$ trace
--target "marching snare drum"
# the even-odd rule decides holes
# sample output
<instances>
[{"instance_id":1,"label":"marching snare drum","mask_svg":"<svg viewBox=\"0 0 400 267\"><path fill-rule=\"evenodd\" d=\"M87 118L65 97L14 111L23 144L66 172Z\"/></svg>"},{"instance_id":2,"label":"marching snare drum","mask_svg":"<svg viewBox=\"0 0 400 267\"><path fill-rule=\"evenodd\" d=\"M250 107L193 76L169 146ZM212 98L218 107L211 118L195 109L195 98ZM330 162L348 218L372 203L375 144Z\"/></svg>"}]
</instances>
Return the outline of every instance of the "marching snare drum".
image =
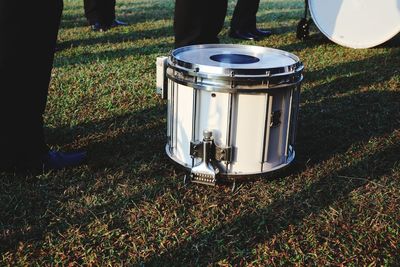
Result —
<instances>
[{"instance_id":1,"label":"marching snare drum","mask_svg":"<svg viewBox=\"0 0 400 267\"><path fill-rule=\"evenodd\" d=\"M374 0L307 0L312 18L315 24L322 33L331 40L336 43L347 47L356 48L369 48L384 43L392 38L400 32L400 0L386 0L382 1Z\"/></svg>"},{"instance_id":2,"label":"marching snare drum","mask_svg":"<svg viewBox=\"0 0 400 267\"><path fill-rule=\"evenodd\" d=\"M292 162L295 156L294 143L299 103L300 85L303 78L302 74L303 66L298 57L285 51L257 46L218 44L187 46L173 50L166 62L165 68L167 80L166 86L168 103L166 152L170 158L190 171L191 181L207 184L214 184L219 178L237 178L245 176L264 174L283 168Z\"/></svg>"}]
</instances>

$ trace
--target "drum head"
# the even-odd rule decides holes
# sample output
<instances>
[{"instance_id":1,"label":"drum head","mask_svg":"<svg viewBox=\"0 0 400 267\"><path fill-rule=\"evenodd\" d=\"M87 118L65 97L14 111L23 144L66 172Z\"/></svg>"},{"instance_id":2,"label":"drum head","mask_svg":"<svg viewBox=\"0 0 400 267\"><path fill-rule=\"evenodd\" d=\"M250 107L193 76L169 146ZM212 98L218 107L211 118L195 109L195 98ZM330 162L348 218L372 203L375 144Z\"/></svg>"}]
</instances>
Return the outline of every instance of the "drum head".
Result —
<instances>
[{"instance_id":1,"label":"drum head","mask_svg":"<svg viewBox=\"0 0 400 267\"><path fill-rule=\"evenodd\" d=\"M268 48L254 46L238 45L202 45L200 46L186 47L186 49L179 50L174 53L175 58L180 61L196 65L210 68L215 70L214 74L220 72L216 69L245 69L249 70L254 69L269 69L292 65L296 63L296 59L284 51Z\"/></svg>"},{"instance_id":2,"label":"drum head","mask_svg":"<svg viewBox=\"0 0 400 267\"><path fill-rule=\"evenodd\" d=\"M248 75L254 74L255 75L265 73L269 70L274 70L283 73L288 72L288 68L295 68L299 62L297 56L281 50L263 47L246 45L216 44L208 45L196 45L179 48L172 52L172 59L179 67L190 69L197 69L198 73L206 75L222 75L234 73L235 75L239 75L243 74Z\"/></svg>"},{"instance_id":3,"label":"drum head","mask_svg":"<svg viewBox=\"0 0 400 267\"><path fill-rule=\"evenodd\" d=\"M168 60L167 77L172 80L180 84L200 89L211 91L223 91L236 92L242 90L246 90L247 92L264 90L298 84L302 79L301 73L304 67L297 56L288 52L281 50L258 46L227 44L206 44L204 45L195 45L182 47L172 51Z\"/></svg>"},{"instance_id":4,"label":"drum head","mask_svg":"<svg viewBox=\"0 0 400 267\"><path fill-rule=\"evenodd\" d=\"M311 15L316 25L322 33L335 43L348 47L355 48L367 48L379 45L391 39L400 32L400 0L312 0L308 0Z\"/></svg>"}]
</instances>

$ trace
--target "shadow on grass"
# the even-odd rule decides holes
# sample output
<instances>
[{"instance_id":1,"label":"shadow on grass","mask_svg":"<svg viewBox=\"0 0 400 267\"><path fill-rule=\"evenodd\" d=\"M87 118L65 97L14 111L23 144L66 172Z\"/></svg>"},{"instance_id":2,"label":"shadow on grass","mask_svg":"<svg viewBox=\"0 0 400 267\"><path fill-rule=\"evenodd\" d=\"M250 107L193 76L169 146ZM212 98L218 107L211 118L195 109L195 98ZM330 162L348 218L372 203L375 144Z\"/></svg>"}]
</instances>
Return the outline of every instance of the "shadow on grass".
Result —
<instances>
[{"instance_id":1,"label":"shadow on grass","mask_svg":"<svg viewBox=\"0 0 400 267\"><path fill-rule=\"evenodd\" d=\"M388 87L384 89L382 83L399 76L400 62L399 54L394 53L384 56L377 56L360 61L355 61L328 67L321 70L305 72L305 82L313 83L323 78L328 81L301 93L301 98L307 103L302 106L300 111L298 145L299 151L298 156L308 154L313 161L321 161L333 154L343 152L353 143L367 140L373 136L380 135L390 132L400 127L400 122L397 118L400 114L400 94L396 91L388 91ZM315 139L324 145L325 150L330 150L331 154L327 154L314 144ZM374 84L374 89L363 92L365 89ZM303 153L304 148L310 149L308 153Z\"/></svg>"},{"instance_id":2,"label":"shadow on grass","mask_svg":"<svg viewBox=\"0 0 400 267\"><path fill-rule=\"evenodd\" d=\"M190 241L183 241L177 246L169 249L161 255L155 255L144 263L145 266L176 265L179 261L179 265L203 265L214 264L221 260L229 258L232 265L243 264L243 259L251 261L252 251L257 244L261 244L285 230L291 225L295 226L301 224L304 218L312 214L317 214L337 201L348 198L349 193L367 184L370 180L347 180L339 177L348 175L353 176L358 170L367 168L373 163L380 162L374 166L374 175L371 180L377 179L381 176L390 174L390 170L396 163L396 156L400 146L399 141L396 146L387 147L378 153L366 156L363 160L350 166L324 176L301 191L286 198L276 200L268 206L253 213L245 212L232 221L223 222L219 225L214 225L197 235L192 237Z\"/></svg>"},{"instance_id":3,"label":"shadow on grass","mask_svg":"<svg viewBox=\"0 0 400 267\"><path fill-rule=\"evenodd\" d=\"M212 264L224 259L234 259L231 264L243 264L239 260L245 259L251 261L252 251L257 245L266 242L292 225L299 225L307 216L318 213L339 200L346 200L351 192L381 177L390 175L393 168L398 162L398 151L400 147L399 133L400 125L400 95L398 91L392 91L382 87L379 82L387 81L398 74L398 55L378 56L364 60L341 64L311 73L309 78L315 81L325 73L337 78L323 85L311 89L303 93L302 99L306 101L301 107L296 166L299 175L304 175L305 165L317 166L332 157L345 153L354 145L376 138L384 138L391 135L395 144L381 147L371 154L364 155L361 160L356 160L337 170L329 170L300 192L283 199L277 199L270 205L253 213L244 213L232 221L211 226L188 241L183 241L160 255L156 255L145 261L144 265L157 266L161 264L174 265L179 261L179 265L203 265ZM339 177L367 177L367 179L349 180ZM376 89L362 90L376 83ZM352 77L346 77L350 71L358 73Z\"/></svg>"},{"instance_id":4,"label":"shadow on grass","mask_svg":"<svg viewBox=\"0 0 400 267\"><path fill-rule=\"evenodd\" d=\"M162 27L163 28L151 29L142 31L130 32L119 32L112 29L104 33L98 33L87 38L76 40L72 40L60 42L58 45L61 50L69 48L79 47L90 46L98 44L115 44L123 42L130 42L137 41L143 39L152 39L156 36L163 36L168 37L173 35L172 26Z\"/></svg>"},{"instance_id":5,"label":"shadow on grass","mask_svg":"<svg viewBox=\"0 0 400 267\"><path fill-rule=\"evenodd\" d=\"M59 56L55 58L54 65L56 67L64 67L72 65L80 65L89 64L93 62L97 62L100 60L110 60L127 57L127 56L144 55L158 55L162 53L167 55L173 47L173 43L164 42L159 43L151 45L147 45L143 47L133 47L121 49L113 49L108 51L98 52L93 53L87 52L72 56Z\"/></svg>"},{"instance_id":6,"label":"shadow on grass","mask_svg":"<svg viewBox=\"0 0 400 267\"><path fill-rule=\"evenodd\" d=\"M169 178L173 171L164 153L165 137L165 106L160 106L101 121L85 123L72 128L50 130L68 136L81 136L85 142L90 154L88 174L72 171L40 178L2 177L0 189L0 251L17 251L20 242L36 242L35 247L46 241L44 236L48 234L61 235L72 225L84 229L97 215L111 213L116 210L133 208L143 200L150 201L168 190L176 190L180 182ZM303 93L302 98L305 102L301 108L297 151L298 159L297 167L301 170L309 160L315 165L346 151L353 145L377 137L389 135L400 126L400 101L398 92L379 87L379 82L389 80L398 69L398 56L387 57L376 57L334 66L307 74L311 81L316 81L330 73L335 77L332 81ZM338 200L347 198L349 193L366 184L368 180L350 180L338 179L337 175L350 176L373 173L371 180L387 174L396 162L399 148L398 144L384 147L375 154L365 156L360 160L329 174L325 174L309 186L287 198L277 199L270 205L253 213L239 214L235 220L217 226L213 225L190 240L169 248L162 255L155 255L146 261L149 265L181 264L185 265L210 263L229 257L235 258L234 251L244 251L246 258L251 257L251 249L293 225L298 225L310 214L319 212ZM106 194L116 190L120 181L121 178L128 186L139 184L138 192L127 196L111 197L107 203L99 204L89 210L82 208L82 212L70 215L63 205L72 198L78 200L89 190ZM125 232L130 230L124 223L125 218L117 217L112 220L109 228L118 228ZM71 187L77 188L78 193L65 197L64 192ZM106 168L114 173L121 172L122 177L108 178ZM358 89L378 83L376 90L364 91ZM356 75L350 79L346 74L356 70ZM80 175L88 175L91 179L80 180ZM73 140L65 137L67 144ZM389 67L382 65L384 59ZM226 246L213 245L222 243Z\"/></svg>"},{"instance_id":7,"label":"shadow on grass","mask_svg":"<svg viewBox=\"0 0 400 267\"><path fill-rule=\"evenodd\" d=\"M86 146L89 156L88 170L80 169L46 173L37 177L31 176L20 176L13 174L2 174L0 182L0 241L0 252L10 251L18 247L19 242L44 241L44 235L50 233L62 233L73 225L85 226L95 219L94 211L111 212L117 209L123 209L124 205L133 204L146 196L152 196L162 193L168 185L172 187L174 180L169 178L170 170L166 165L167 160L164 154L165 137L164 106L139 111L115 118L80 125L71 129L67 128L61 128L48 131L50 135L55 132L59 135L63 134L65 143L73 142L74 136L82 135L90 140ZM123 183L119 179L124 179L124 183L134 186L136 182L140 185L142 181L151 182L152 186L143 187L138 194L127 199L123 198L111 202L112 204L93 208L90 212L83 207L79 207L71 214L65 213L66 204L71 199L79 203L86 193L92 193L107 194L107 192L115 192L118 182ZM123 172L124 176L111 179L112 174ZM65 191L81 188L76 192L68 195ZM142 166L151 166L143 170ZM86 179L80 180L81 175ZM113 170L110 175L109 169Z\"/></svg>"},{"instance_id":8,"label":"shadow on grass","mask_svg":"<svg viewBox=\"0 0 400 267\"><path fill-rule=\"evenodd\" d=\"M132 25L147 22L158 20L169 20L173 19L174 1L150 1L146 2L140 1L131 1L129 4L125 3L119 3L117 0L116 7L116 18L120 20L124 21ZM75 6L65 5L62 20L60 27L63 29L67 29L79 27L88 27L88 23L84 15L83 0L81 6Z\"/></svg>"}]
</instances>

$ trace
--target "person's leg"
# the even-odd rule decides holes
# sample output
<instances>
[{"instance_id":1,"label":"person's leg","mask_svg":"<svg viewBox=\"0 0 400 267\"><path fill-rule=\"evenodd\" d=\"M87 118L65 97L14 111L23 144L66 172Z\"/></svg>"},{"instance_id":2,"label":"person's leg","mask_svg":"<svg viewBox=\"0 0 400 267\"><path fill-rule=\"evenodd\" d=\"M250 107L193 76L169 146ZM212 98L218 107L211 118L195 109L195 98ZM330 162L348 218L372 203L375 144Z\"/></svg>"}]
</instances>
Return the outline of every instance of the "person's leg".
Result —
<instances>
[{"instance_id":1,"label":"person's leg","mask_svg":"<svg viewBox=\"0 0 400 267\"><path fill-rule=\"evenodd\" d=\"M45 141L43 125L43 115L45 110L57 36L63 5L62 0L52 0L28 1L21 6L17 1L0 0L0 49L0 92L2 101L0 107L0 120L2 124L0 132L0 170L9 169L45 168L53 169L79 165L85 159L86 153L67 153L55 152L50 153ZM17 15L22 16L27 20L34 24L35 31L20 31L25 25L25 21L18 21L12 20ZM37 21L37 17L42 18Z\"/></svg>"},{"instance_id":2,"label":"person's leg","mask_svg":"<svg viewBox=\"0 0 400 267\"><path fill-rule=\"evenodd\" d=\"M45 141L43 129L43 115L46 105L49 84L57 35L62 9L62 0L51 0L29 1L22 6L14 1L0 0L0 57L0 85L2 97L0 116L3 125L0 134L0 164L16 166L29 164L40 159L48 150ZM35 31L29 31L21 32L25 22L11 19L18 14L23 16L27 20L34 24ZM37 17L42 18L37 21Z\"/></svg>"},{"instance_id":3,"label":"person's leg","mask_svg":"<svg viewBox=\"0 0 400 267\"><path fill-rule=\"evenodd\" d=\"M202 30L202 35L206 43L219 43L218 35L221 31L224 25L227 9L227 0L220 0L216 1L212 0L210 1L205 1L207 4L203 6L203 11L202 9L203 16L202 23L203 21Z\"/></svg>"},{"instance_id":4,"label":"person's leg","mask_svg":"<svg viewBox=\"0 0 400 267\"><path fill-rule=\"evenodd\" d=\"M112 24L115 20L115 9L116 1L114 0L103 0L101 5L102 21L100 22L104 25L111 27Z\"/></svg>"},{"instance_id":5,"label":"person's leg","mask_svg":"<svg viewBox=\"0 0 400 267\"><path fill-rule=\"evenodd\" d=\"M127 26L128 24L122 21L116 19L115 13L115 9L116 1L114 0L84 0L84 6L85 16L94 31L106 31L112 27L123 26Z\"/></svg>"},{"instance_id":6,"label":"person's leg","mask_svg":"<svg viewBox=\"0 0 400 267\"><path fill-rule=\"evenodd\" d=\"M256 14L258 10L260 0L238 0L235 7L232 17L231 24L231 29L236 30L244 31L248 31L256 27Z\"/></svg>"},{"instance_id":7,"label":"person's leg","mask_svg":"<svg viewBox=\"0 0 400 267\"><path fill-rule=\"evenodd\" d=\"M174 24L175 42L175 47L178 47L195 44L215 43L219 43L218 35L224 24L227 6L227 0L206 0L202 1L192 0L176 0L175 3Z\"/></svg>"},{"instance_id":8,"label":"person's leg","mask_svg":"<svg viewBox=\"0 0 400 267\"><path fill-rule=\"evenodd\" d=\"M233 13L231 21L230 30L230 36L234 38L249 40L256 40L271 35L271 31L267 30L258 30L256 23L256 16L259 6L260 0L238 0Z\"/></svg>"},{"instance_id":9,"label":"person's leg","mask_svg":"<svg viewBox=\"0 0 400 267\"><path fill-rule=\"evenodd\" d=\"M90 25L95 25L93 24L99 23L101 15L99 11L98 2L97 0L84 0L84 13L87 20Z\"/></svg>"}]
</instances>

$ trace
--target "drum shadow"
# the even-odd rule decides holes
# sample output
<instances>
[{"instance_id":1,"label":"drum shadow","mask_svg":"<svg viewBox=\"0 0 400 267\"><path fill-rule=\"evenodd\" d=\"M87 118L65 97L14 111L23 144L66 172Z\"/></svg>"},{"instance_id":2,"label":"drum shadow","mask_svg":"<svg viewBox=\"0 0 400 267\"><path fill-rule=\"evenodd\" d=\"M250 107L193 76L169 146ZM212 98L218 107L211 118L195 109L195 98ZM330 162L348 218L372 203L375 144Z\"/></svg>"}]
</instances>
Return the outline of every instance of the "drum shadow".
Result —
<instances>
[{"instance_id":1,"label":"drum shadow","mask_svg":"<svg viewBox=\"0 0 400 267\"><path fill-rule=\"evenodd\" d=\"M320 163L336 154L342 153L348 150L352 145L363 142L375 137L387 134L400 127L400 121L392 118L400 118L400 95L397 91L390 88L382 88L382 82L397 78L400 63L397 53L387 57L377 56L359 61L355 61L326 68L322 70L305 73L305 82L315 83L323 73L326 80L331 79L326 74L331 73L333 80L309 89L301 93L302 104L300 109L296 150L297 154L296 165L299 173L309 166ZM370 87L375 84L370 91L364 91L366 87ZM349 70L356 74L348 77ZM320 148L322 144L324 149Z\"/></svg>"},{"instance_id":2,"label":"drum shadow","mask_svg":"<svg viewBox=\"0 0 400 267\"><path fill-rule=\"evenodd\" d=\"M307 168L314 165L319 164L335 155L343 153L355 145L389 133L400 128L400 121L392 118L400 115L400 95L396 92L386 92L378 90L372 93L362 93L352 94L351 96L338 99L333 98L313 103L306 104L301 108L298 128L298 132L296 149L297 155L296 164L299 172L303 171Z\"/></svg>"},{"instance_id":3,"label":"drum shadow","mask_svg":"<svg viewBox=\"0 0 400 267\"><path fill-rule=\"evenodd\" d=\"M144 266L175 265L178 261L181 266L206 265L212 265L220 261L229 259L232 265L240 265L244 262L252 262L257 256L252 253L259 245L270 241L290 227L300 226L306 218L312 214L317 215L336 202L346 203L351 192L369 184L380 178L391 174L391 170L397 163L396 156L400 147L400 141L398 133L393 133L394 146L387 145L382 148L379 153L363 156L361 160L352 163L331 173L318 174L313 183L305 187L300 191L289 196L276 199L269 205L251 212L244 212L230 221L222 222L218 225L214 225L168 249L163 253L158 255L154 254L151 258L144 262ZM369 179L352 180L345 178L364 171L374 165L374 175ZM320 233L323 239L324 233ZM392 246L391 251L395 252Z\"/></svg>"}]
</instances>

